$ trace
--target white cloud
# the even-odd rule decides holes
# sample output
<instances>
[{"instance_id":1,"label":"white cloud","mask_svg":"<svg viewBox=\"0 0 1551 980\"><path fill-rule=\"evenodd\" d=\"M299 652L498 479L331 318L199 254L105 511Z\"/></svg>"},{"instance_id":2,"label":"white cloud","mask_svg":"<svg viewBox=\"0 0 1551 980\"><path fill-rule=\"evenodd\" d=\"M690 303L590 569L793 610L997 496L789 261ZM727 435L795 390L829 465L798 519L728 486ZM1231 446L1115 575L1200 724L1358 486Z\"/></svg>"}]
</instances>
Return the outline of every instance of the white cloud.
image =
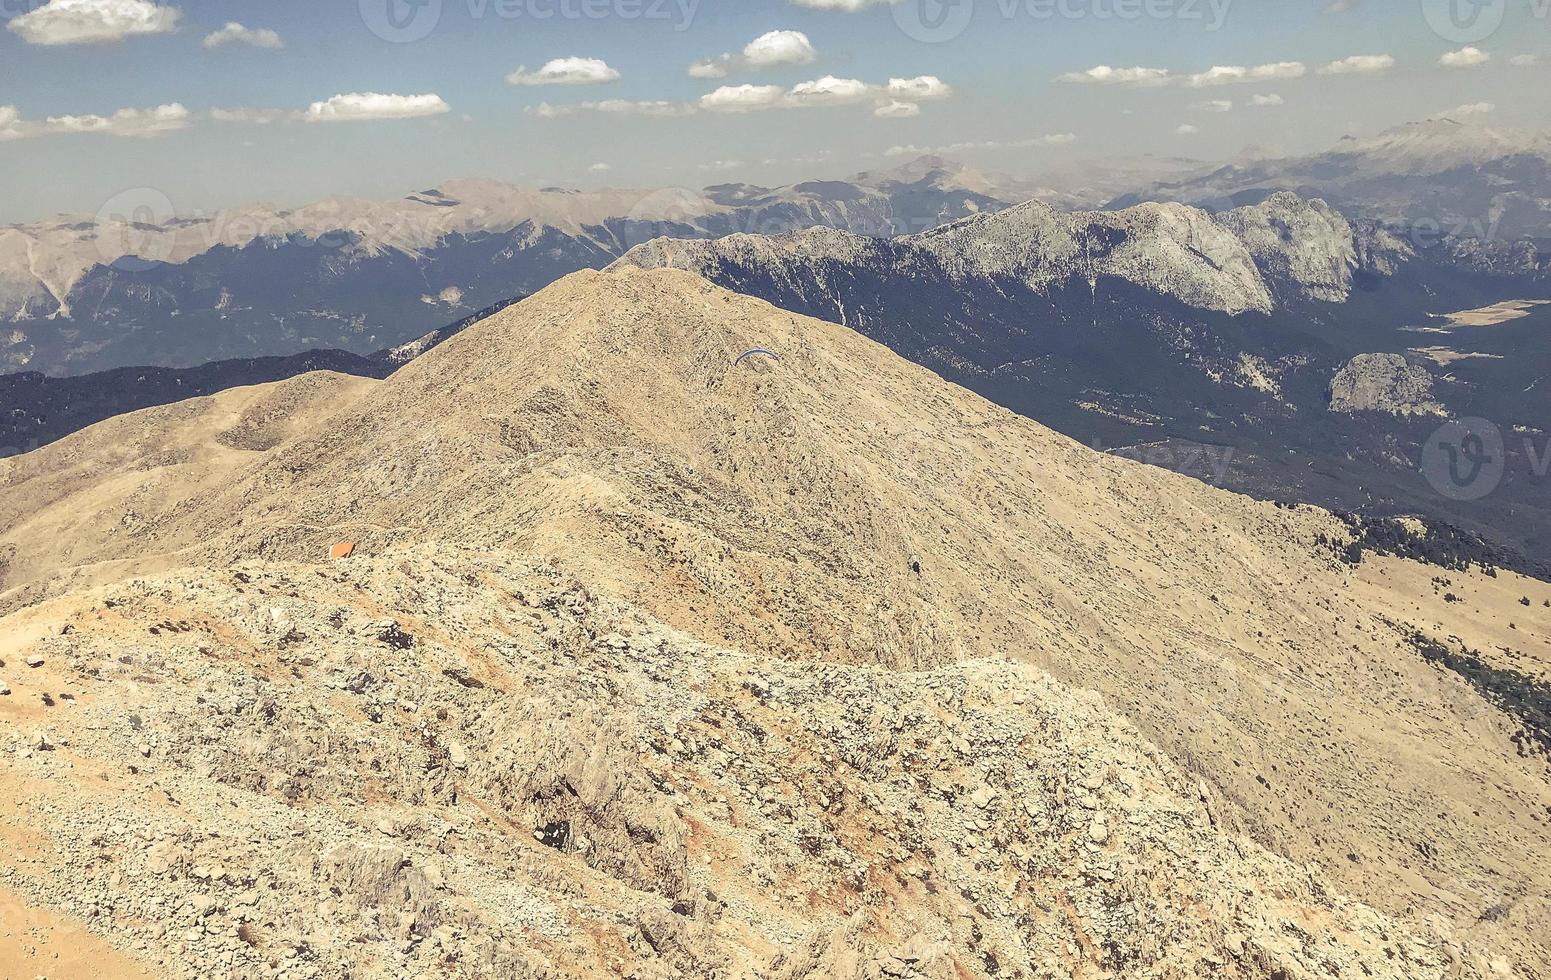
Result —
<instances>
[{"instance_id":1,"label":"white cloud","mask_svg":"<svg viewBox=\"0 0 1551 980\"><path fill-rule=\"evenodd\" d=\"M1446 68L1473 68L1483 66L1491 60L1491 55L1473 46L1468 46L1458 50L1446 53L1439 58L1439 65Z\"/></svg>"},{"instance_id":2,"label":"white cloud","mask_svg":"<svg viewBox=\"0 0 1551 980\"><path fill-rule=\"evenodd\" d=\"M737 113L777 108L782 106L786 98L786 89L777 85L759 85L746 84L735 86L723 86L701 97L699 106L709 111Z\"/></svg>"},{"instance_id":3,"label":"white cloud","mask_svg":"<svg viewBox=\"0 0 1551 980\"><path fill-rule=\"evenodd\" d=\"M182 13L177 7L162 6L148 0L51 0L43 5L9 20L8 28L28 43L47 46L117 42L129 36L167 33L175 30Z\"/></svg>"},{"instance_id":4,"label":"white cloud","mask_svg":"<svg viewBox=\"0 0 1551 980\"><path fill-rule=\"evenodd\" d=\"M838 78L834 76L824 76L820 79L796 84L788 93L787 98L793 107L852 105L867 100L871 91L870 87L860 80Z\"/></svg>"},{"instance_id":5,"label":"white cloud","mask_svg":"<svg viewBox=\"0 0 1551 980\"><path fill-rule=\"evenodd\" d=\"M145 109L125 108L106 116L94 114L51 116L40 122L25 120L15 106L0 106L0 142L49 135L78 134L100 134L131 138L150 138L185 129L191 124L192 113L181 104L173 103Z\"/></svg>"},{"instance_id":6,"label":"white cloud","mask_svg":"<svg viewBox=\"0 0 1551 980\"><path fill-rule=\"evenodd\" d=\"M620 74L600 59L580 57L565 57L551 60L535 72L529 72L524 65L505 77L509 84L522 86L553 85L585 85L611 82L621 78Z\"/></svg>"},{"instance_id":7,"label":"white cloud","mask_svg":"<svg viewBox=\"0 0 1551 980\"><path fill-rule=\"evenodd\" d=\"M313 102L306 111L305 118L313 122L330 122L405 119L442 114L450 111L448 104L435 94L404 96L393 94L365 93L338 94L325 101Z\"/></svg>"},{"instance_id":8,"label":"white cloud","mask_svg":"<svg viewBox=\"0 0 1551 980\"><path fill-rule=\"evenodd\" d=\"M1540 57L1534 53L1516 55L1510 59L1509 64L1515 67L1534 67L1540 65Z\"/></svg>"},{"instance_id":9,"label":"white cloud","mask_svg":"<svg viewBox=\"0 0 1551 980\"><path fill-rule=\"evenodd\" d=\"M605 173L610 171L613 169L611 165L603 162L598 162L593 164L588 168L591 173Z\"/></svg>"},{"instance_id":10,"label":"white cloud","mask_svg":"<svg viewBox=\"0 0 1551 980\"><path fill-rule=\"evenodd\" d=\"M952 87L935 76L920 76L908 79L893 78L883 85L871 85L859 80L826 76L797 84L788 90L774 85L751 85L724 86L700 98L699 108L717 112L744 112L778 109L796 109L853 105L871 101L875 103L875 114L884 117L899 117L919 114L919 109L903 109L901 105L946 99L953 94Z\"/></svg>"},{"instance_id":11,"label":"white cloud","mask_svg":"<svg viewBox=\"0 0 1551 980\"><path fill-rule=\"evenodd\" d=\"M751 42L742 50L745 63L752 68L759 69L784 65L810 64L817 59L817 53L806 34L789 30L770 31Z\"/></svg>"},{"instance_id":12,"label":"white cloud","mask_svg":"<svg viewBox=\"0 0 1551 980\"><path fill-rule=\"evenodd\" d=\"M1181 124L1176 130L1176 135L1194 135L1199 133L1199 128L1191 124Z\"/></svg>"},{"instance_id":13,"label":"white cloud","mask_svg":"<svg viewBox=\"0 0 1551 980\"><path fill-rule=\"evenodd\" d=\"M1214 66L1207 71L1192 75L1187 80L1192 87L1205 87L1226 84L1298 79L1307 74L1307 66L1301 62L1279 62L1253 66Z\"/></svg>"},{"instance_id":14,"label":"white cloud","mask_svg":"<svg viewBox=\"0 0 1551 980\"><path fill-rule=\"evenodd\" d=\"M1438 114L1439 116L1457 118L1489 114L1495 111L1496 105L1490 102L1477 102L1456 107L1446 112Z\"/></svg>"},{"instance_id":15,"label":"white cloud","mask_svg":"<svg viewBox=\"0 0 1551 980\"><path fill-rule=\"evenodd\" d=\"M1127 68L1100 65L1085 71L1068 73L1058 77L1057 81L1068 83L1134 87L1143 88L1168 86L1177 82L1190 87L1201 88L1235 84L1246 84L1299 79L1308 74L1309 68L1305 63L1297 61L1283 61L1250 66L1240 65L1215 65L1204 71L1191 74L1177 74L1171 69L1136 66Z\"/></svg>"},{"instance_id":16,"label":"white cloud","mask_svg":"<svg viewBox=\"0 0 1551 980\"><path fill-rule=\"evenodd\" d=\"M886 95L892 99L916 102L925 101L934 101L949 98L953 93L952 88L936 76L926 75L909 79L891 78L885 89Z\"/></svg>"},{"instance_id":17,"label":"white cloud","mask_svg":"<svg viewBox=\"0 0 1551 980\"><path fill-rule=\"evenodd\" d=\"M1210 100L1202 102L1196 103L1191 107L1198 111L1222 113L1230 112L1234 108L1234 103L1230 100Z\"/></svg>"},{"instance_id":18,"label":"white cloud","mask_svg":"<svg viewBox=\"0 0 1551 980\"><path fill-rule=\"evenodd\" d=\"M661 117L691 115L697 110L693 104L664 101L636 101L616 99L584 102L564 105L553 105L546 102L525 111L543 118L560 118L582 112L594 112L621 115L657 116Z\"/></svg>"},{"instance_id":19,"label":"white cloud","mask_svg":"<svg viewBox=\"0 0 1551 980\"><path fill-rule=\"evenodd\" d=\"M734 60L731 54L723 54L717 58L704 60L694 63L689 67L688 72L691 77L702 79L719 79L727 77L730 73Z\"/></svg>"},{"instance_id":20,"label":"white cloud","mask_svg":"<svg viewBox=\"0 0 1551 980\"><path fill-rule=\"evenodd\" d=\"M1064 83L1132 86L1139 87L1157 87L1169 84L1174 79L1172 74L1168 69L1142 67L1116 68L1105 65L1099 65L1086 71L1063 74L1056 80Z\"/></svg>"},{"instance_id":21,"label":"white cloud","mask_svg":"<svg viewBox=\"0 0 1551 980\"><path fill-rule=\"evenodd\" d=\"M919 116L921 111L919 103L896 101L887 102L880 105L874 110L874 116L881 118L908 118Z\"/></svg>"},{"instance_id":22,"label":"white cloud","mask_svg":"<svg viewBox=\"0 0 1551 980\"><path fill-rule=\"evenodd\" d=\"M93 114L47 117L42 130L47 133L98 133L131 138L148 138L184 129L190 124L191 114L182 104L174 103L146 109L125 108L107 116Z\"/></svg>"},{"instance_id":23,"label":"white cloud","mask_svg":"<svg viewBox=\"0 0 1551 980\"><path fill-rule=\"evenodd\" d=\"M722 172L741 169L747 165L741 161L733 160L717 160L699 164L698 169L705 171Z\"/></svg>"},{"instance_id":24,"label":"white cloud","mask_svg":"<svg viewBox=\"0 0 1551 980\"><path fill-rule=\"evenodd\" d=\"M1388 71L1396 66L1396 61L1393 56L1386 54L1380 55L1356 55L1330 63L1319 70L1321 75L1374 74Z\"/></svg>"},{"instance_id":25,"label":"white cloud","mask_svg":"<svg viewBox=\"0 0 1551 980\"><path fill-rule=\"evenodd\" d=\"M22 127L22 122L19 110L13 105L0 105L0 142L25 138L27 134Z\"/></svg>"},{"instance_id":26,"label":"white cloud","mask_svg":"<svg viewBox=\"0 0 1551 980\"><path fill-rule=\"evenodd\" d=\"M707 79L721 79L736 71L757 71L781 66L809 64L817 60L817 53L807 35L798 31L778 30L766 33L747 44L740 55L725 53L717 57L704 59L690 66L689 73L692 77Z\"/></svg>"},{"instance_id":27,"label":"white cloud","mask_svg":"<svg viewBox=\"0 0 1551 980\"><path fill-rule=\"evenodd\" d=\"M203 46L210 49L233 43L245 44L256 48L273 49L280 49L284 47L283 41L275 31L270 29L250 29L237 22L228 22L223 28L206 36L203 41Z\"/></svg>"},{"instance_id":28,"label":"white cloud","mask_svg":"<svg viewBox=\"0 0 1551 980\"><path fill-rule=\"evenodd\" d=\"M1249 105L1253 107L1273 107L1285 105L1285 99L1279 94L1272 93L1270 94L1257 94L1251 98Z\"/></svg>"}]
</instances>

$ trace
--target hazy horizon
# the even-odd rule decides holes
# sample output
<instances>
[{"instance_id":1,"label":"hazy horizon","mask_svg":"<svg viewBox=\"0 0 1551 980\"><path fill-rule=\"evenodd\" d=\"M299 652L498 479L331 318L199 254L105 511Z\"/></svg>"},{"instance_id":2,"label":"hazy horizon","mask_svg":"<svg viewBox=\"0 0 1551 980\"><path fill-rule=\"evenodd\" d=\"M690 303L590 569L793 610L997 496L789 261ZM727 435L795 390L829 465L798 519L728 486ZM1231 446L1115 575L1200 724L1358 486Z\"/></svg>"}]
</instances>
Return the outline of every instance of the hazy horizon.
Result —
<instances>
[{"instance_id":1,"label":"hazy horizon","mask_svg":"<svg viewBox=\"0 0 1551 980\"><path fill-rule=\"evenodd\" d=\"M1028 177L1085 160L1149 155L1216 161L1258 144L1296 155L1324 150L1340 139L1450 113L1496 127L1543 127L1548 44L1547 0L1482 3L1464 20L1448 18L1449 0L1397 5L1341 0L1290 5L1261 0L830 0L363 0L292 8L229 0L192 0L179 6L140 0L26 0L7 6L0 36L0 154L12 176L0 223L26 223L58 213L89 213L128 188L156 187L185 215L259 201L290 207L329 196L392 197L465 175L529 186L642 187L743 182L772 185L891 167L924 152L938 152L981 169Z\"/></svg>"}]
</instances>

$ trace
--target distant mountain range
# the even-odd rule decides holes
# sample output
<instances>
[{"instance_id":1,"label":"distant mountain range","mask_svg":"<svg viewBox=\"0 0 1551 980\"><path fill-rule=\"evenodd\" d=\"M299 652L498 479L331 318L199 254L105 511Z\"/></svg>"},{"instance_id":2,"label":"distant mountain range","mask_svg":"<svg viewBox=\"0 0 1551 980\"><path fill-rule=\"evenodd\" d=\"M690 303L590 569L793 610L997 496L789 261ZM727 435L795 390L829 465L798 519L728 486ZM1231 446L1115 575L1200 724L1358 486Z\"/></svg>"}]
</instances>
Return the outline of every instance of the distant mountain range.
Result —
<instances>
[{"instance_id":1,"label":"distant mountain range","mask_svg":"<svg viewBox=\"0 0 1551 980\"><path fill-rule=\"evenodd\" d=\"M1110 202L1113 208L1148 201L1179 201L1215 211L1255 203L1279 191L1292 191L1304 196L1320 196L1348 213L1418 230L1433 237L1468 237L1499 240L1551 238L1551 136L1544 132L1493 128L1443 118L1397 127L1370 139L1346 138L1326 152L1307 156L1272 158L1250 154L1234 162L1144 184Z\"/></svg>"},{"instance_id":2,"label":"distant mountain range","mask_svg":"<svg viewBox=\"0 0 1551 980\"><path fill-rule=\"evenodd\" d=\"M523 189L492 181L458 180L390 202L334 198L292 211L257 205L198 219L144 220L144 215L65 216L37 224L0 229L0 319L9 327L0 336L0 370L72 374L148 364L183 368L216 359L281 355L332 347L362 355L421 335L428 316L465 314L537 289L574 270L604 266L636 245L660 236L715 237L737 232L772 233L823 225L878 237L918 230L1013 203L1012 192L966 167L928 157L895 171L859 175L851 181L812 181L775 189L735 183L707 188L585 192L557 188Z\"/></svg>"},{"instance_id":3,"label":"distant mountain range","mask_svg":"<svg viewBox=\"0 0 1551 980\"><path fill-rule=\"evenodd\" d=\"M1546 136L1436 120L1397 129L1368 140L1347 139L1323 155L1272 160L1252 152L1226 166L1155 157L1085 163L1025 179L992 174L931 154L844 180L809 181L775 188L739 183L707 187L583 192L561 188L525 189L489 180L457 180L389 202L334 197L296 210L255 205L192 219L135 212L134 201L106 206L102 215L69 215L0 232L0 370L79 374L127 366L189 367L213 360L291 355L314 349L337 349L363 355L419 337L428 319L459 317L540 288L571 271L603 266L655 238L713 239L739 233L773 235L818 227L875 238L925 233L946 223L1036 200L1061 210L1112 209L1147 202L1181 202L1215 213L1262 202L1281 190L1324 199L1344 214L1403 230L1406 238L1483 240L1482 259L1497 267L1525 256L1508 254L1522 239L1551 238L1551 143ZM1266 301L1251 282L1240 300L1261 309ZM1267 226L1258 237L1283 233Z\"/></svg>"}]
</instances>

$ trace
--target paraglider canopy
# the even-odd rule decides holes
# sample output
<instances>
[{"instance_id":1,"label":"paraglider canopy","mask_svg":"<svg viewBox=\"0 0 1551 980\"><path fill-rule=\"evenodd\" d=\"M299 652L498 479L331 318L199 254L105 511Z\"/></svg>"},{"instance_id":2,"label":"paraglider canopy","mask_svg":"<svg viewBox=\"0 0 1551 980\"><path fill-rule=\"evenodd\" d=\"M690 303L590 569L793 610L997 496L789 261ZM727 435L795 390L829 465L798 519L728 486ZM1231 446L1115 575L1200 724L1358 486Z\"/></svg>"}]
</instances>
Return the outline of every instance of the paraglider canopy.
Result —
<instances>
[{"instance_id":1,"label":"paraglider canopy","mask_svg":"<svg viewBox=\"0 0 1551 980\"><path fill-rule=\"evenodd\" d=\"M779 356L769 350L762 348L755 348L744 353L737 358L734 363L734 368L742 364L745 360L755 356L766 356L778 361L782 360Z\"/></svg>"}]
</instances>

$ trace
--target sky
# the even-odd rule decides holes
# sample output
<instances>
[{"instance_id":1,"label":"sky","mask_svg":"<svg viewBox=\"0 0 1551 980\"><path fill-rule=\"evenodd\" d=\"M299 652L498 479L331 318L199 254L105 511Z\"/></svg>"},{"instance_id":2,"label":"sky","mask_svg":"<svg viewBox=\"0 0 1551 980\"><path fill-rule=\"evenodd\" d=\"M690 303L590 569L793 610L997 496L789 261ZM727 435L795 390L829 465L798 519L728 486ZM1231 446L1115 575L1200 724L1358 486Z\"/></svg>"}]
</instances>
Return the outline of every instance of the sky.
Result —
<instances>
[{"instance_id":1,"label":"sky","mask_svg":"<svg viewBox=\"0 0 1551 980\"><path fill-rule=\"evenodd\" d=\"M1089 159L1155 154L1219 161L1253 146L1288 154L1321 151L1343 137L1446 114L1493 126L1546 128L1551 77L1551 0L265 0L0 0L0 224L31 221L58 213L89 213L125 190L152 187L186 215L257 201L290 207L332 195L395 197L457 177L488 177L532 186L694 186L742 180L771 185L880 169L933 149L987 170L1029 176Z\"/></svg>"}]
</instances>

